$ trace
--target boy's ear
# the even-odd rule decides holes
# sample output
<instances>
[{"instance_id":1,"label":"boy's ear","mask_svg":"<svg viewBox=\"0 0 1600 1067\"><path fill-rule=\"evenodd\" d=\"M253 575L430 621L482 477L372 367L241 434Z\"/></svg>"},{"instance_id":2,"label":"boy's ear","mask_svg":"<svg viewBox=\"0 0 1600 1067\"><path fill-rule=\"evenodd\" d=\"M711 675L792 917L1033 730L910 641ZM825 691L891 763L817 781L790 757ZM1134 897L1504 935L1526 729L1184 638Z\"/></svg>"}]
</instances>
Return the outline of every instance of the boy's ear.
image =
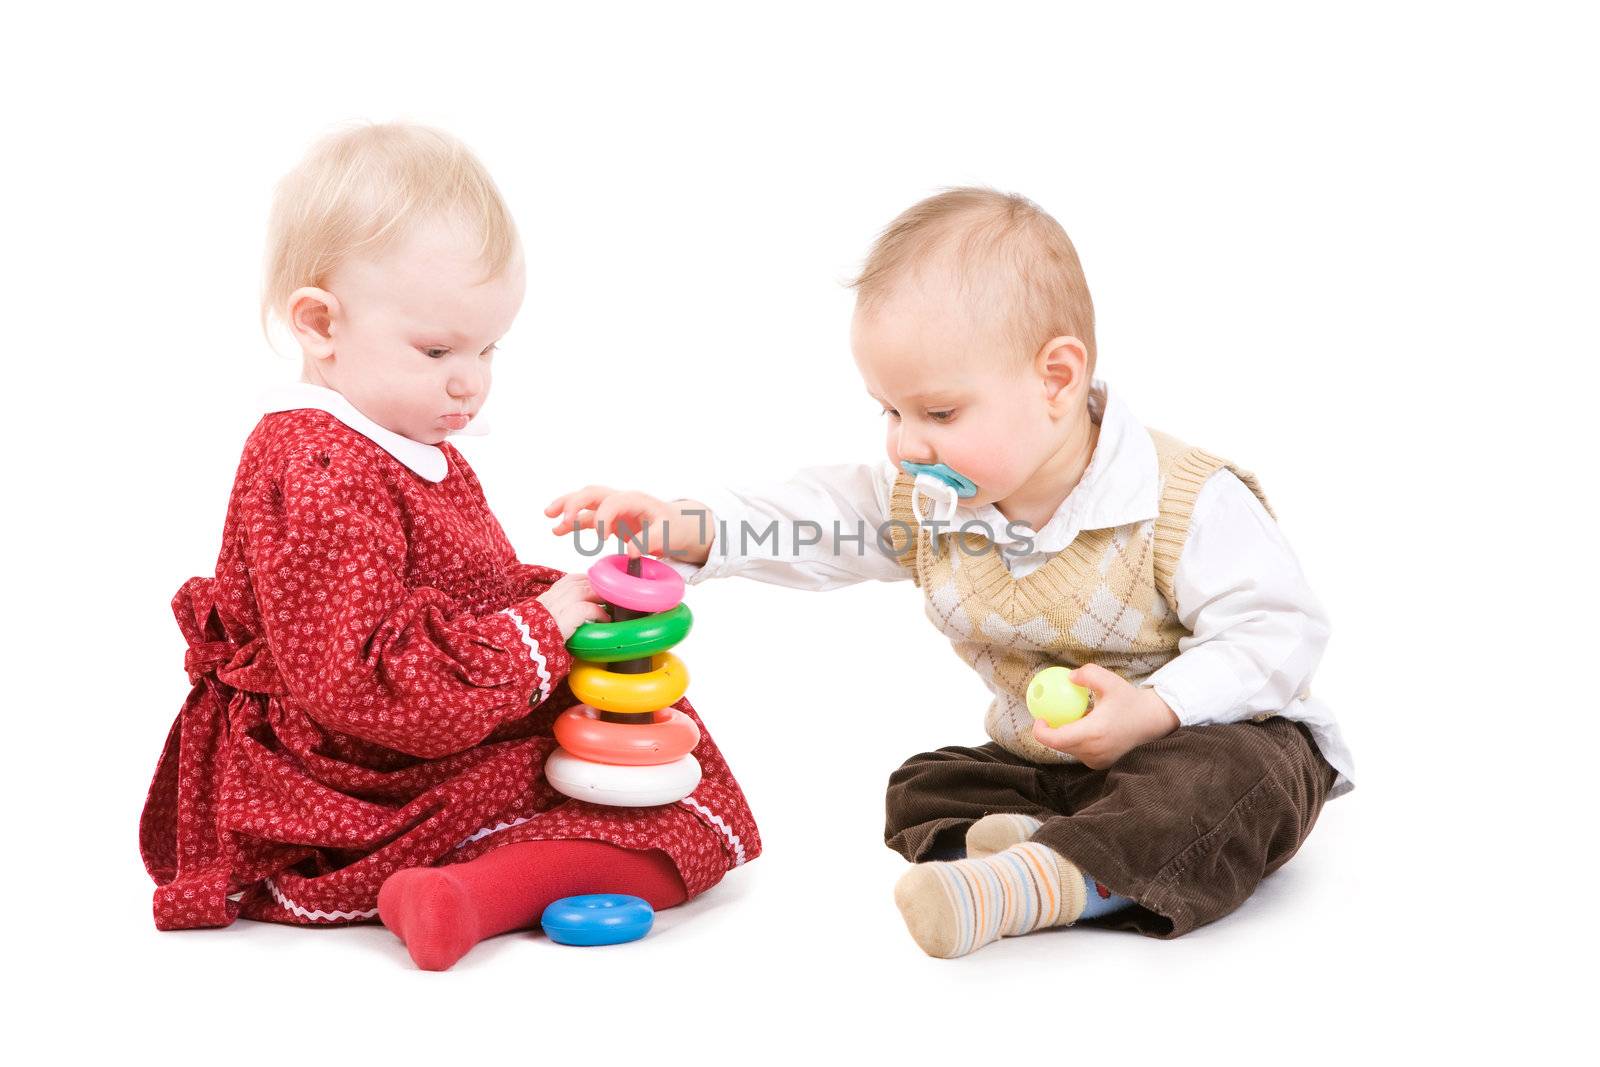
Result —
<instances>
[{"instance_id":1,"label":"boy's ear","mask_svg":"<svg viewBox=\"0 0 1600 1067\"><path fill-rule=\"evenodd\" d=\"M331 357L334 353L332 333L333 323L340 310L337 298L328 291L314 287L302 287L291 294L287 303L286 318L289 329L307 357L323 359Z\"/></svg>"},{"instance_id":2,"label":"boy's ear","mask_svg":"<svg viewBox=\"0 0 1600 1067\"><path fill-rule=\"evenodd\" d=\"M1078 338L1071 336L1058 336L1047 341L1035 355L1035 368L1046 388L1046 395L1053 408L1070 409L1074 410L1086 402L1090 382L1088 376L1088 356L1086 347Z\"/></svg>"}]
</instances>

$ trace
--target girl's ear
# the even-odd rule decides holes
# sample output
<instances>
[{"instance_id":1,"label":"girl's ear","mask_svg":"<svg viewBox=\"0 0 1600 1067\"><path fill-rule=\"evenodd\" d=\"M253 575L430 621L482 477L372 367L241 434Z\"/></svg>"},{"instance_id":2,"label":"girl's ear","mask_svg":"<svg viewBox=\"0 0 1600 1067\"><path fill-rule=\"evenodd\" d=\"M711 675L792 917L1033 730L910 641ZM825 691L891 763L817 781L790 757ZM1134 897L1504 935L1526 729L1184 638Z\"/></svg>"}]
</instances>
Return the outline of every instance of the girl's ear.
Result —
<instances>
[{"instance_id":1,"label":"girl's ear","mask_svg":"<svg viewBox=\"0 0 1600 1067\"><path fill-rule=\"evenodd\" d=\"M1077 337L1059 336L1048 340L1035 355L1034 364L1053 410L1075 410L1086 404L1089 386L1088 369L1088 356L1086 347Z\"/></svg>"},{"instance_id":2,"label":"girl's ear","mask_svg":"<svg viewBox=\"0 0 1600 1067\"><path fill-rule=\"evenodd\" d=\"M287 302L286 321L291 332L307 358L325 359L334 356L333 324L340 311L337 298L328 291L314 287L302 287L291 294Z\"/></svg>"}]
</instances>

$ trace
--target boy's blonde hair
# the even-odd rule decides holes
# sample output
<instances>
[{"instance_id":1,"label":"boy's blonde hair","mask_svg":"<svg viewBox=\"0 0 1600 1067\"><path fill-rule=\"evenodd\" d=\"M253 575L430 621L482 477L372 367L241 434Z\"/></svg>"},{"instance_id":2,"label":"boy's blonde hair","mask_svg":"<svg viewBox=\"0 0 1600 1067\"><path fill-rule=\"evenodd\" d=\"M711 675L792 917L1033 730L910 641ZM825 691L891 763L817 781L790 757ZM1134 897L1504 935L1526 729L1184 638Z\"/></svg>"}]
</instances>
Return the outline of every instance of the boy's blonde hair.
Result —
<instances>
[{"instance_id":1,"label":"boy's blonde hair","mask_svg":"<svg viewBox=\"0 0 1600 1067\"><path fill-rule=\"evenodd\" d=\"M264 327L272 314L284 315L290 294L304 286L323 286L340 264L353 255L378 256L409 234L417 222L442 218L461 221L478 228L486 280L497 277L511 260L519 243L515 225L491 176L465 145L451 135L430 127L396 123L365 125L341 130L321 140L278 184L270 217L261 311Z\"/></svg>"},{"instance_id":2,"label":"boy's blonde hair","mask_svg":"<svg viewBox=\"0 0 1600 1067\"><path fill-rule=\"evenodd\" d=\"M1000 328L1031 359L1043 343L1057 336L1071 335L1083 342L1088 354L1088 369L1092 378L1096 354L1093 303L1076 250L1063 228L1029 198L980 187L949 188L912 206L891 222L874 243L859 275L851 284L863 310L879 304L909 274L943 257L957 285L980 298L972 302L986 311L993 305L1005 319Z\"/></svg>"}]
</instances>

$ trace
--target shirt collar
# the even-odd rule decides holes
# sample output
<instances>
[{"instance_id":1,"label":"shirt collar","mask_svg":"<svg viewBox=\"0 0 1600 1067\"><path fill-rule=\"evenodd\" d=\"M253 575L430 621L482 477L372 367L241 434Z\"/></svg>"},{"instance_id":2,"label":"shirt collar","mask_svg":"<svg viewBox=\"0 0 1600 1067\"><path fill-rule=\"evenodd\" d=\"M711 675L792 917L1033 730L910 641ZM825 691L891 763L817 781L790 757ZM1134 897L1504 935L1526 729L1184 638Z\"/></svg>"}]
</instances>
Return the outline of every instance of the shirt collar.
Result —
<instances>
[{"instance_id":1,"label":"shirt collar","mask_svg":"<svg viewBox=\"0 0 1600 1067\"><path fill-rule=\"evenodd\" d=\"M413 440L381 426L363 414L343 395L330 388L302 381L280 385L268 390L260 398L262 414L299 409L317 409L332 415L347 427L366 437L419 476L433 483L442 482L448 474L448 459L440 447Z\"/></svg>"},{"instance_id":2,"label":"shirt collar","mask_svg":"<svg viewBox=\"0 0 1600 1067\"><path fill-rule=\"evenodd\" d=\"M1159 468L1155 447L1148 431L1102 380L1092 383L1089 402L1091 417L1097 417L1101 428L1095 449L1080 481L1038 532L1019 527L1017 536L1008 531L1009 520L991 503L977 508L957 507L950 529L957 530L968 521L986 525L995 544L1004 545L1031 538L1034 552L1052 555L1066 548L1082 531L1113 528L1155 518L1159 510Z\"/></svg>"}]
</instances>

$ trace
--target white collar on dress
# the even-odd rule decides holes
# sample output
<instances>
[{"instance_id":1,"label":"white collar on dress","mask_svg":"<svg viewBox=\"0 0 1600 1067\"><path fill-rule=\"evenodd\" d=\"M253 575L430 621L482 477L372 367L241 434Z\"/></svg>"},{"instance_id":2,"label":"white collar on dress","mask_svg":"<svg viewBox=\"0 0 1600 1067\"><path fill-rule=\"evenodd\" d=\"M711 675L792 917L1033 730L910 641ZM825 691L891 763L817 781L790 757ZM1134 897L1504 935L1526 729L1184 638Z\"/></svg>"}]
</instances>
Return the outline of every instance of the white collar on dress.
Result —
<instances>
[{"instance_id":1,"label":"white collar on dress","mask_svg":"<svg viewBox=\"0 0 1600 1067\"><path fill-rule=\"evenodd\" d=\"M1101 379L1091 384L1090 411L1100 411L1100 436L1087 467L1079 482L1041 529L1013 537L1007 530L1009 521L992 503L976 508L958 506L948 529L958 530L964 522L983 523L998 546L1032 537L1034 553L1054 554L1066 548L1081 531L1112 528L1155 518L1159 511L1159 467L1154 443L1148 431Z\"/></svg>"},{"instance_id":2,"label":"white collar on dress","mask_svg":"<svg viewBox=\"0 0 1600 1067\"><path fill-rule=\"evenodd\" d=\"M347 398L337 391L317 384L300 381L275 387L262 394L260 401L263 414L281 411L310 408L326 412L354 431L368 438L409 469L430 482L442 482L448 473L448 460L441 448L405 437L378 424L359 411ZM460 434L480 436L489 431L475 418Z\"/></svg>"}]
</instances>

